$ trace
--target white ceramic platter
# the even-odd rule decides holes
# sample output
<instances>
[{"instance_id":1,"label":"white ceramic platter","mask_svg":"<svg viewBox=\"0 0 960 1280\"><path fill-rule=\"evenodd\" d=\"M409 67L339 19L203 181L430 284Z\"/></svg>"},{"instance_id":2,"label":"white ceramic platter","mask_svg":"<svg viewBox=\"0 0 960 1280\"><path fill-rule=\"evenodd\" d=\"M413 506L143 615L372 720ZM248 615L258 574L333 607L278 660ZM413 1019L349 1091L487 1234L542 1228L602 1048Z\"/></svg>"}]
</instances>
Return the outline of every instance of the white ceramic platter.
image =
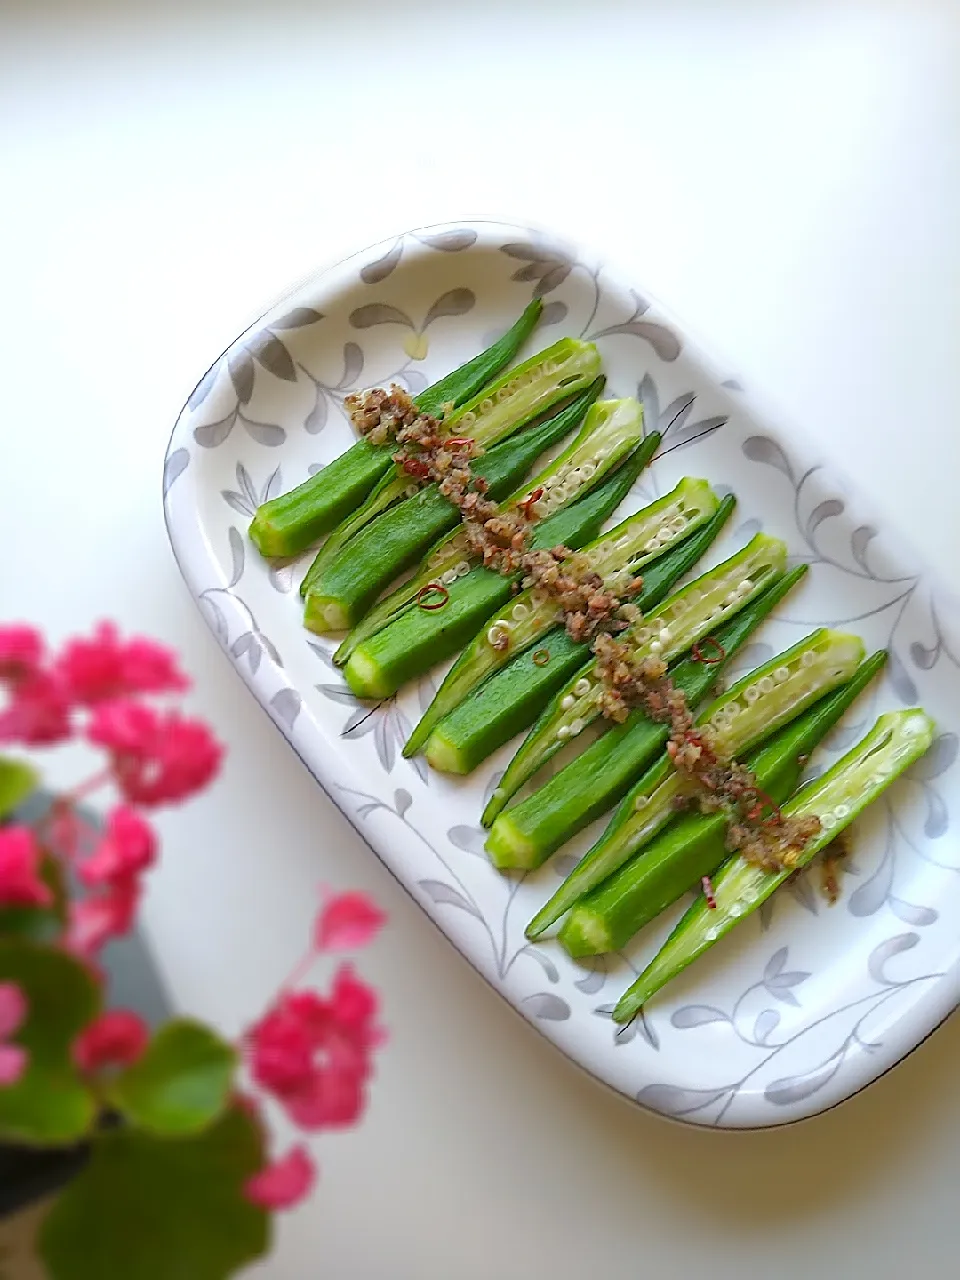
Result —
<instances>
[{"instance_id":1,"label":"white ceramic platter","mask_svg":"<svg viewBox=\"0 0 960 1280\"><path fill-rule=\"evenodd\" d=\"M951 819L960 801L957 728L960 723L960 643L956 609L828 463L807 456L804 440L779 431L754 401L696 350L676 323L606 265L527 228L479 222L421 229L369 249L316 276L272 308L219 358L193 391L173 431L164 472L165 513L176 557L201 610L253 693L334 801L436 925L516 1010L575 1062L643 1107L703 1125L758 1127L798 1120L845 1099L902 1059L955 1007L960 989L960 852ZM856 629L870 648L889 647L889 671L820 752L820 763L849 746L881 710L920 703L938 720L934 749L857 826L852 864L837 907L826 909L810 880L801 877L651 1003L644 1017L617 1037L608 1013L635 969L656 947L676 915L650 925L622 956L581 968L554 943L525 945L522 927L599 830L594 827L524 882L500 877L484 858L478 813L515 743L467 780L446 779L399 755L405 736L428 702L440 672L375 708L357 704L329 659L335 644L302 630L297 585L306 563L271 568L258 555L244 532L257 504L300 482L352 443L341 400L348 390L398 379L416 392L484 347L517 316L533 292L544 297L545 314L531 351L564 335L586 335L601 347L610 394L640 396L648 425L666 436L661 455L617 515L618 519L691 473L737 494L738 511L702 568L723 559L760 527L783 538L812 571L743 655L741 672L820 624Z\"/></svg>"}]
</instances>

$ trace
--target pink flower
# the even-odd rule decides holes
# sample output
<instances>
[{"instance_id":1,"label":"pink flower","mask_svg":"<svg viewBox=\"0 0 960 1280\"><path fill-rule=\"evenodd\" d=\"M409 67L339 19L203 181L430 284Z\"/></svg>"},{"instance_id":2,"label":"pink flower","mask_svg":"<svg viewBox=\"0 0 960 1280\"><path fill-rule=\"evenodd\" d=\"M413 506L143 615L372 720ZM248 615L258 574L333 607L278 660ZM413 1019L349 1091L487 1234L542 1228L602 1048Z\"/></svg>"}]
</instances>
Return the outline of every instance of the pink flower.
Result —
<instances>
[{"instance_id":1,"label":"pink flower","mask_svg":"<svg viewBox=\"0 0 960 1280\"><path fill-rule=\"evenodd\" d=\"M331 1009L338 1028L357 1048L367 1052L381 1045L385 1039L385 1033L375 1022L379 1002L375 990L358 978L351 964L341 964L335 975L331 995Z\"/></svg>"},{"instance_id":2,"label":"pink flower","mask_svg":"<svg viewBox=\"0 0 960 1280\"><path fill-rule=\"evenodd\" d=\"M363 1113L365 1102L365 1086L369 1071L365 1062L361 1064L341 1047L335 1046L328 1051L326 1066L313 1072L304 1087L282 1100L292 1122L307 1131L336 1128L345 1128L357 1123Z\"/></svg>"},{"instance_id":3,"label":"pink flower","mask_svg":"<svg viewBox=\"0 0 960 1280\"><path fill-rule=\"evenodd\" d=\"M13 982L2 982L0 986L0 1087L10 1086L18 1082L28 1065L29 1055L22 1046L7 1043L9 1037L16 1033L22 1025L28 1012L28 1003L21 987Z\"/></svg>"},{"instance_id":4,"label":"pink flower","mask_svg":"<svg viewBox=\"0 0 960 1280\"><path fill-rule=\"evenodd\" d=\"M174 711L162 714L153 708L129 699L117 699L97 705L86 729L90 741L111 751L116 782L126 798L133 803L148 806L181 800L205 786L216 774L224 751L203 722L186 718Z\"/></svg>"},{"instance_id":5,"label":"pink flower","mask_svg":"<svg viewBox=\"0 0 960 1280\"><path fill-rule=\"evenodd\" d=\"M29 1062L29 1055L26 1049L19 1045L2 1043L0 1047L0 1087L12 1086L18 1082L26 1070Z\"/></svg>"},{"instance_id":6,"label":"pink flower","mask_svg":"<svg viewBox=\"0 0 960 1280\"><path fill-rule=\"evenodd\" d=\"M269 1164L246 1182L244 1189L245 1195L251 1202L266 1209L277 1210L293 1207L310 1193L316 1181L316 1170L312 1160L305 1147L301 1145L293 1148L286 1156Z\"/></svg>"},{"instance_id":7,"label":"pink flower","mask_svg":"<svg viewBox=\"0 0 960 1280\"><path fill-rule=\"evenodd\" d=\"M50 905L53 900L52 890L40 879L39 870L42 859L42 852L31 829L21 826L11 826L0 829L0 905L9 906L40 907Z\"/></svg>"},{"instance_id":8,"label":"pink flower","mask_svg":"<svg viewBox=\"0 0 960 1280\"><path fill-rule=\"evenodd\" d=\"M72 699L79 704L88 705L133 694L181 692L189 688L189 681L178 668L176 654L149 639L138 636L122 642L113 623L103 622L91 638L76 638L67 644L56 666Z\"/></svg>"},{"instance_id":9,"label":"pink flower","mask_svg":"<svg viewBox=\"0 0 960 1280\"><path fill-rule=\"evenodd\" d=\"M108 1066L125 1066L137 1061L146 1049L149 1037L149 1031L144 1021L136 1014L127 1010L108 1010L99 1015L74 1041L72 1051L77 1066L84 1072L93 1072Z\"/></svg>"},{"instance_id":10,"label":"pink flower","mask_svg":"<svg viewBox=\"0 0 960 1280\"><path fill-rule=\"evenodd\" d=\"M108 817L104 836L91 856L82 863L79 869L79 877L88 886L115 884L140 875L152 865L156 858L157 842L153 829L137 811L125 805L119 805L112 810Z\"/></svg>"},{"instance_id":11,"label":"pink flower","mask_svg":"<svg viewBox=\"0 0 960 1280\"><path fill-rule=\"evenodd\" d=\"M68 949L83 957L93 957L109 941L127 933L133 925L140 896L140 883L135 877L109 885L105 892L71 904L65 943Z\"/></svg>"},{"instance_id":12,"label":"pink flower","mask_svg":"<svg viewBox=\"0 0 960 1280\"><path fill-rule=\"evenodd\" d=\"M337 973L329 999L312 992L285 993L250 1033L251 1068L255 1081L278 1099L294 1122L306 1129L341 1127L356 1122L365 1104L365 1085L372 1071L371 1052L383 1041L383 1033L376 1025L377 996L345 965Z\"/></svg>"},{"instance_id":13,"label":"pink flower","mask_svg":"<svg viewBox=\"0 0 960 1280\"><path fill-rule=\"evenodd\" d=\"M17 680L36 671L42 661L44 650L43 638L36 629L25 624L9 624L0 628L0 679Z\"/></svg>"},{"instance_id":14,"label":"pink flower","mask_svg":"<svg viewBox=\"0 0 960 1280\"><path fill-rule=\"evenodd\" d=\"M33 746L53 745L70 737L72 731L70 705L60 682L47 673L35 669L16 679L11 685L9 702L0 715L0 742L17 742Z\"/></svg>"},{"instance_id":15,"label":"pink flower","mask_svg":"<svg viewBox=\"0 0 960 1280\"><path fill-rule=\"evenodd\" d=\"M251 1031L252 1069L255 1080L265 1089L278 1096L286 1096L303 1088L312 1074L314 1036L310 1024L320 1022L326 1012L322 1001L312 991L298 995L282 995L275 1005Z\"/></svg>"},{"instance_id":16,"label":"pink flower","mask_svg":"<svg viewBox=\"0 0 960 1280\"><path fill-rule=\"evenodd\" d=\"M0 982L0 1040L6 1040L20 1028L26 1017L28 1010L28 1004L24 993L21 987L12 981Z\"/></svg>"},{"instance_id":17,"label":"pink flower","mask_svg":"<svg viewBox=\"0 0 960 1280\"><path fill-rule=\"evenodd\" d=\"M371 942L386 920L385 914L363 892L351 891L327 898L317 918L314 931L314 944L318 951L330 951L361 948Z\"/></svg>"}]
</instances>

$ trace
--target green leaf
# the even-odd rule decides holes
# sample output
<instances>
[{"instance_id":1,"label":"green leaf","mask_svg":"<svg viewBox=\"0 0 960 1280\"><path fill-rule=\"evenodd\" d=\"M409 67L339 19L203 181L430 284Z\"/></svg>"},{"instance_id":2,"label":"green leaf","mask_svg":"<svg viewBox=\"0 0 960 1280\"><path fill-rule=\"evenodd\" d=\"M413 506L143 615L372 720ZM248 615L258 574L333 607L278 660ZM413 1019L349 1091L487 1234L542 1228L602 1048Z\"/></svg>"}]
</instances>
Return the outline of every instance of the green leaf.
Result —
<instances>
[{"instance_id":1,"label":"green leaf","mask_svg":"<svg viewBox=\"0 0 960 1280\"><path fill-rule=\"evenodd\" d=\"M7 757L0 757L0 819L4 818L22 804L38 785L38 776L32 767L25 762Z\"/></svg>"},{"instance_id":2,"label":"green leaf","mask_svg":"<svg viewBox=\"0 0 960 1280\"><path fill-rule=\"evenodd\" d=\"M55 1203L41 1226L37 1247L53 1280L223 1280L265 1253L270 1244L269 1216L243 1198L243 1185L263 1164L262 1139L256 1122L236 1107L203 1133L189 1138L157 1138L141 1131L118 1129L97 1140L90 1163Z\"/></svg>"},{"instance_id":3,"label":"green leaf","mask_svg":"<svg viewBox=\"0 0 960 1280\"><path fill-rule=\"evenodd\" d=\"M0 939L0 982L15 982L23 989L29 1008L25 1023L13 1039L29 1051L28 1068L17 1083L0 1089L0 1138L32 1144L65 1144L77 1141L90 1131L98 1111L92 1094L72 1063L71 1048L74 1038L99 1012L102 994L88 969L68 954L29 940Z\"/></svg>"},{"instance_id":4,"label":"green leaf","mask_svg":"<svg viewBox=\"0 0 960 1280\"><path fill-rule=\"evenodd\" d=\"M0 938L13 936L40 942L48 942L58 936L65 922L68 892L62 866L53 855L46 855L40 869L40 879L53 891L54 901L50 907L7 907L0 909Z\"/></svg>"},{"instance_id":5,"label":"green leaf","mask_svg":"<svg viewBox=\"0 0 960 1280\"><path fill-rule=\"evenodd\" d=\"M208 1126L221 1115L229 1100L237 1058L236 1051L202 1024L183 1019L168 1022L156 1035L142 1058L118 1076L112 1087L112 1099L131 1121L147 1130L163 1135L180 1136L194 1133Z\"/></svg>"}]
</instances>

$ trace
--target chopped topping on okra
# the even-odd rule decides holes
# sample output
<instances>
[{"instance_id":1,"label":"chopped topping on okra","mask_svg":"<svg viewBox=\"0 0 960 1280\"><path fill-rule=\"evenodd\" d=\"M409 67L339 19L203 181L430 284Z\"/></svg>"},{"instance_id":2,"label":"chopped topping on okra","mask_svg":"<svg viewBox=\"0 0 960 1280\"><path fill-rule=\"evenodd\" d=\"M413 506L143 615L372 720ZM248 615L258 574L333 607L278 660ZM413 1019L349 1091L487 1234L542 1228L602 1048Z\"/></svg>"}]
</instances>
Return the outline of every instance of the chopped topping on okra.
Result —
<instances>
[{"instance_id":1,"label":"chopped topping on okra","mask_svg":"<svg viewBox=\"0 0 960 1280\"><path fill-rule=\"evenodd\" d=\"M416 483L436 482L441 494L460 510L467 546L487 566L508 577L523 572L522 587L533 587L558 605L572 639L586 642L604 630L619 631L641 620L639 610L620 598L635 595L642 589L643 579L629 574L612 574L607 580L594 570L588 556L561 545L548 549L529 549L531 525L573 496L601 460L602 445L596 461L558 470L548 483L538 485L514 510L506 510L486 496L487 482L472 474L468 464L484 452L469 436L453 437L443 435L443 420L418 411L411 397L395 383L389 392L378 387L346 397L345 405L357 430L378 445L391 438L403 447L392 457ZM489 641L498 652L510 648L509 627L499 626ZM464 429L470 427L469 413L459 420ZM508 383L498 395L513 390Z\"/></svg>"},{"instance_id":2,"label":"chopped topping on okra","mask_svg":"<svg viewBox=\"0 0 960 1280\"><path fill-rule=\"evenodd\" d=\"M698 727L683 692L668 678L666 663L656 653L635 661L630 646L603 634L594 643L598 674L604 684L600 703L605 716L622 723L632 707L641 707L653 721L671 726L665 750L689 789L679 799L681 808L695 800L701 813L723 813L728 821L727 849L739 852L748 861L769 870L792 866L808 841L820 832L818 818L784 819L778 807L765 796L752 772L733 759L726 758L709 726ZM665 627L649 646L669 644L670 634ZM753 690L750 686L743 695L748 698ZM772 690L777 673L769 682Z\"/></svg>"}]
</instances>

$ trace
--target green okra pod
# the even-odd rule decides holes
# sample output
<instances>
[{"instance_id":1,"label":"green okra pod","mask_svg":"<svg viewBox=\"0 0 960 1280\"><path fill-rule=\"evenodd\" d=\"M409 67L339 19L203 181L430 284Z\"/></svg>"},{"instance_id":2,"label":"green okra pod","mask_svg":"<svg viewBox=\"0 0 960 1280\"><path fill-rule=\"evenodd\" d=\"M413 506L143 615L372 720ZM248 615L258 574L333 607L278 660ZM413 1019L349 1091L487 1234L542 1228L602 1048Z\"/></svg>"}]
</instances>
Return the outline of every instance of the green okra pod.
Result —
<instances>
[{"instance_id":1,"label":"green okra pod","mask_svg":"<svg viewBox=\"0 0 960 1280\"><path fill-rule=\"evenodd\" d=\"M260 506L249 529L251 538L266 557L287 557L298 554L331 530L364 500L378 481L393 466L391 446L374 446L362 438L317 474L292 490ZM460 406L472 398L510 362L537 324L543 304L535 299L499 341L415 397L415 402L423 413L439 414L447 403Z\"/></svg>"},{"instance_id":2,"label":"green okra pod","mask_svg":"<svg viewBox=\"0 0 960 1280\"><path fill-rule=\"evenodd\" d=\"M439 771L461 774L468 773L513 736L529 727L560 688L592 658L589 645L572 641L562 627L554 627L539 640L540 648L527 647L513 661L483 682L444 718L428 738L425 752L428 762ZM644 573L644 587L635 602L644 613L656 607L719 534L735 502L731 496L722 502L711 520L656 560ZM483 629L485 634L490 625L489 619Z\"/></svg>"},{"instance_id":3,"label":"green okra pod","mask_svg":"<svg viewBox=\"0 0 960 1280\"><path fill-rule=\"evenodd\" d=\"M581 756L568 767L570 776L554 778L532 796L497 819L486 846L498 867L535 867L623 795L626 771L645 739L652 746L666 740L663 725L658 736L652 728L622 735L630 750L617 755L613 748L592 750L583 786L574 784ZM709 727L721 757L749 748L851 674L862 657L863 646L857 637L821 630L772 661L770 669L785 672L784 683L768 690L732 723L718 727L713 719L742 706L741 694L754 695L759 681L769 680L766 666L752 672L703 711L699 721ZM642 778L637 768L625 783L637 782L622 806L629 814L624 820L637 847L673 816L675 806L685 794L683 776L676 772L665 754ZM618 853L622 862L629 856L627 831L621 831L616 842L600 840L604 852L593 850L573 874L579 879L591 871L596 882L615 868L611 861ZM814 661L809 668L802 664L812 653Z\"/></svg>"},{"instance_id":4,"label":"green okra pod","mask_svg":"<svg viewBox=\"0 0 960 1280\"><path fill-rule=\"evenodd\" d=\"M500 816L494 825L495 843L511 863L536 866L619 801L663 750L670 732L667 726L653 721L637 707L623 724L613 726L539 789ZM723 659L709 664L687 657L673 665L670 674L673 685L684 694L689 706L697 707L743 645L807 572L806 565L800 565L783 577L714 634ZM528 927L528 936L537 937L587 891L617 868L618 862L607 853L590 850Z\"/></svg>"},{"instance_id":5,"label":"green okra pod","mask_svg":"<svg viewBox=\"0 0 960 1280\"><path fill-rule=\"evenodd\" d=\"M404 755L412 755L422 747L434 728L483 682L508 665L525 650L544 641L564 619L559 606L544 593L529 587L489 617L459 657L405 746ZM616 585L615 575L633 577L650 563L711 519L721 503L705 480L683 479L670 494L633 515L582 549L582 555L589 560L591 569ZM503 637L508 641L506 647L499 647Z\"/></svg>"},{"instance_id":6,"label":"green okra pod","mask_svg":"<svg viewBox=\"0 0 960 1280\"><path fill-rule=\"evenodd\" d=\"M759 533L740 551L678 592L620 638L629 643L637 661L655 653L669 662L744 608L785 571L787 546L780 540ZM491 824L519 789L568 742L576 737L600 715L602 683L593 660L557 694L518 749L483 814L482 825Z\"/></svg>"},{"instance_id":7,"label":"green okra pod","mask_svg":"<svg viewBox=\"0 0 960 1280\"><path fill-rule=\"evenodd\" d=\"M627 799L596 846L595 864L606 860L610 866L620 866L595 889L580 897L560 931L561 944L576 956L620 948L647 923L723 862L728 818L722 813L676 815L662 796L664 773L657 779L653 772ZM805 760L883 666L886 655L881 651L862 664L848 680L823 697L824 669L820 667L821 679L813 678L807 709L786 724L782 714L762 738L752 737L753 752L745 758L759 788L776 804L796 789ZM761 710L780 693L779 689L753 704ZM657 810L646 821L646 809ZM797 655L798 645L789 654Z\"/></svg>"},{"instance_id":8,"label":"green okra pod","mask_svg":"<svg viewBox=\"0 0 960 1280\"><path fill-rule=\"evenodd\" d=\"M305 578L305 625L312 631L343 630L356 624L388 584L421 558L437 539L460 524L459 510L431 483L381 513L347 542L322 570ZM488 498L502 500L520 484L538 457L581 424L584 416L599 395L604 381L601 377L558 413L517 433L474 462L472 472L486 480Z\"/></svg>"},{"instance_id":9,"label":"green okra pod","mask_svg":"<svg viewBox=\"0 0 960 1280\"><path fill-rule=\"evenodd\" d=\"M565 337L507 372L443 420L443 429L447 436L467 435L485 449L497 444L595 383L601 372L600 356L594 344ZM403 469L395 465L385 474L367 500L346 517L326 539L301 584L302 596L317 588L323 593L323 579L335 560L346 551L360 531L379 515L413 494L417 488Z\"/></svg>"},{"instance_id":10,"label":"green okra pod","mask_svg":"<svg viewBox=\"0 0 960 1280\"><path fill-rule=\"evenodd\" d=\"M334 653L334 663L345 666L358 647L385 627L414 601L424 588L434 582L450 585L458 577L465 577L477 559L471 547L465 529L458 528L439 540L428 552L419 571L375 605L353 629ZM640 414L639 427L642 432L642 411L636 402L607 401L592 405L575 439L553 463L499 504L499 511L513 513L546 481L553 486L553 499L561 494L556 482L571 474L570 463L592 448L601 447L605 437L629 439L635 433L634 411L614 412L611 405L635 405ZM619 446L615 454L601 459L591 474L582 473L577 480L579 493L591 494L628 450ZM557 542L566 526L561 522L554 528L553 521L558 519L557 507L553 506L533 529L534 545L543 530ZM644 440L631 461L631 466L648 450L644 465L656 448L660 437L653 433ZM577 503L578 515L592 510Z\"/></svg>"},{"instance_id":11,"label":"green okra pod","mask_svg":"<svg viewBox=\"0 0 960 1280\"><path fill-rule=\"evenodd\" d=\"M792 867L777 872L766 871L738 855L728 858L713 878L712 907L703 895L699 895L659 951L616 1005L612 1016L619 1023L629 1022L652 996L759 907L794 872L806 865L929 749L934 737L935 723L921 708L883 714L868 734L822 776L807 785L782 807L784 818L818 817L822 831L808 843Z\"/></svg>"},{"instance_id":12,"label":"green okra pod","mask_svg":"<svg viewBox=\"0 0 960 1280\"><path fill-rule=\"evenodd\" d=\"M399 612L388 602L383 602L391 621L354 648L344 668L351 689L360 697L386 697L406 682L457 651L473 635L483 618L512 595L516 579L485 569L471 569L465 531L458 532L427 557L424 568L394 596L404 595ZM636 401L602 401L592 407L576 440L542 473L501 506L504 510L518 507L539 491L543 518L532 526L531 547L552 546L561 541L575 548L596 534L658 445L655 437L642 438L642 411ZM432 609L424 594L438 583L442 606ZM609 484L600 482L612 472Z\"/></svg>"}]
</instances>

